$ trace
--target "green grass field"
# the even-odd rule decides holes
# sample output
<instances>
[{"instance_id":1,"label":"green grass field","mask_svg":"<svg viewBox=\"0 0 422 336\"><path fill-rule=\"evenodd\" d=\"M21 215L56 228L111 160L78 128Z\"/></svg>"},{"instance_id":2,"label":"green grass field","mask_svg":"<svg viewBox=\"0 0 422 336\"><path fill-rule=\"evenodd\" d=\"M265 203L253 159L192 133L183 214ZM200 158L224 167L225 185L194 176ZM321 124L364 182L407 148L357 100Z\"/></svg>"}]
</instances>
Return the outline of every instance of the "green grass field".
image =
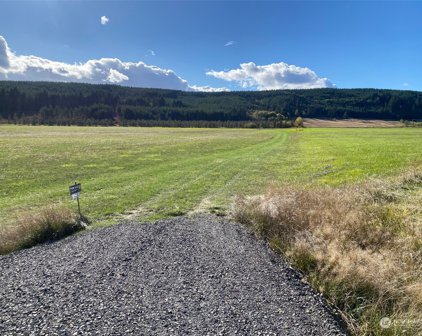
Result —
<instances>
[{"instance_id":1,"label":"green grass field","mask_svg":"<svg viewBox=\"0 0 422 336\"><path fill-rule=\"evenodd\" d=\"M37 210L40 206L57 203L76 209L76 203L70 200L67 187L75 181L81 182L83 190L81 200L82 211L94 221L94 225L104 225L130 214L146 219L152 219L202 210L221 212L229 207L235 194L256 194L262 192L269 183L328 184L336 185L358 181L373 176L391 175L405 167L420 164L422 160L422 130L406 128L382 129L307 129L299 131L293 129L281 130L142 128L63 127L19 126L2 125L0 129L0 225L13 224L15 218L22 212Z\"/></svg>"}]
</instances>

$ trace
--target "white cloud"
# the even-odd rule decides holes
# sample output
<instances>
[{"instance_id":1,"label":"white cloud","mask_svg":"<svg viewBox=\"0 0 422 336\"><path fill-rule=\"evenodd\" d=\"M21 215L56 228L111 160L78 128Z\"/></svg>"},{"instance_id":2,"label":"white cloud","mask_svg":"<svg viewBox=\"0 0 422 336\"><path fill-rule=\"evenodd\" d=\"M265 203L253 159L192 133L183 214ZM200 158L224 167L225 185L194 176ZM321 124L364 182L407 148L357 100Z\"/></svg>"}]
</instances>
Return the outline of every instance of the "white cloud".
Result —
<instances>
[{"instance_id":1,"label":"white cloud","mask_svg":"<svg viewBox=\"0 0 422 336\"><path fill-rule=\"evenodd\" d=\"M147 52L147 56L156 56L156 54L154 50L149 49Z\"/></svg>"},{"instance_id":2,"label":"white cloud","mask_svg":"<svg viewBox=\"0 0 422 336\"><path fill-rule=\"evenodd\" d=\"M8 54L10 53L10 49L9 49L6 41L1 35L0 38L0 72L2 68L6 70L9 66L9 61Z\"/></svg>"},{"instance_id":3,"label":"white cloud","mask_svg":"<svg viewBox=\"0 0 422 336\"><path fill-rule=\"evenodd\" d=\"M232 45L236 43L235 41L229 41L223 46L227 47Z\"/></svg>"},{"instance_id":4,"label":"white cloud","mask_svg":"<svg viewBox=\"0 0 422 336\"><path fill-rule=\"evenodd\" d=\"M231 82L237 82L243 88L256 88L260 90L289 89L302 89L319 88L336 87L326 78L321 78L317 76L315 72L308 68L291 65L282 62L259 66L252 62L240 64L240 68L226 71L209 71L205 74Z\"/></svg>"},{"instance_id":5,"label":"white cloud","mask_svg":"<svg viewBox=\"0 0 422 336\"><path fill-rule=\"evenodd\" d=\"M108 24L109 20L109 18L105 16L101 16L100 21L102 25L104 25Z\"/></svg>"},{"instance_id":6,"label":"white cloud","mask_svg":"<svg viewBox=\"0 0 422 336\"><path fill-rule=\"evenodd\" d=\"M109 74L107 78L107 82L108 81L111 83L121 83L121 82L129 80L129 77L123 74L116 70L112 69L110 69Z\"/></svg>"},{"instance_id":7,"label":"white cloud","mask_svg":"<svg viewBox=\"0 0 422 336\"><path fill-rule=\"evenodd\" d=\"M43 81L68 82L77 82L97 84L103 83L119 84L136 87L160 88L190 91L220 91L225 89L206 87L190 86L187 81L177 75L174 71L167 69L163 69L153 65L148 65L141 61L137 62L125 62L115 58L105 58L90 60L84 63L72 64L54 61L35 56L16 55L9 48L5 39L0 34L0 80Z\"/></svg>"},{"instance_id":8,"label":"white cloud","mask_svg":"<svg viewBox=\"0 0 422 336\"><path fill-rule=\"evenodd\" d=\"M224 87L220 88L216 88L208 86L200 86L192 85L194 86L190 86L190 91L203 92L226 92L230 91L228 88Z\"/></svg>"},{"instance_id":9,"label":"white cloud","mask_svg":"<svg viewBox=\"0 0 422 336\"><path fill-rule=\"evenodd\" d=\"M401 84L403 85L401 86L408 87L409 85L409 83L405 82ZM1 60L1 55L0 58ZM1 66L1 62L0 64ZM0 41L0 43L1 43L1 42Z\"/></svg>"}]
</instances>

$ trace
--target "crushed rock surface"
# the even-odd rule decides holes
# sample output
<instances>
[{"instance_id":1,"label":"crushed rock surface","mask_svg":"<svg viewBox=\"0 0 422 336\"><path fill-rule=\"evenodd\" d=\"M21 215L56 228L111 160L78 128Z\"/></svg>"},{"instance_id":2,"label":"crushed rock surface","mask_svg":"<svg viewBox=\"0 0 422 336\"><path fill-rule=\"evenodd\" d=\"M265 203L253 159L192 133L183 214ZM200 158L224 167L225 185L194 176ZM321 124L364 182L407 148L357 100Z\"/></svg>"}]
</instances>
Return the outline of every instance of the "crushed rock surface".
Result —
<instances>
[{"instance_id":1,"label":"crushed rock surface","mask_svg":"<svg viewBox=\"0 0 422 336\"><path fill-rule=\"evenodd\" d=\"M148 224L127 223L90 231L50 244L41 245L0 257L0 335L228 335L346 335L322 298L300 279L300 275L271 250L266 243L260 241L239 224L212 215L197 215L192 217L177 217Z\"/></svg>"}]
</instances>

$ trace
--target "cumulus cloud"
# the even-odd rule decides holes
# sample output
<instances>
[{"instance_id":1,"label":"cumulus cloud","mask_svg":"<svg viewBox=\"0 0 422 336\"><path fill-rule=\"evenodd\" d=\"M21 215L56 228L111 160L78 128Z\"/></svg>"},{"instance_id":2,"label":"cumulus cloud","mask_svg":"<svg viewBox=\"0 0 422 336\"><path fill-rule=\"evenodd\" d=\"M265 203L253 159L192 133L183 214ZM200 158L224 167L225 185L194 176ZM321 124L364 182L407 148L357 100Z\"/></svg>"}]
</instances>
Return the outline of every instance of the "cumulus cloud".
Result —
<instances>
[{"instance_id":1,"label":"cumulus cloud","mask_svg":"<svg viewBox=\"0 0 422 336\"><path fill-rule=\"evenodd\" d=\"M105 16L101 16L100 21L102 25L104 25L108 24L109 20L109 18Z\"/></svg>"},{"instance_id":2,"label":"cumulus cloud","mask_svg":"<svg viewBox=\"0 0 422 336\"><path fill-rule=\"evenodd\" d=\"M109 76L108 74L107 81L109 81L111 83L118 83L129 80L129 77L123 74L116 70L112 69L109 70Z\"/></svg>"},{"instance_id":3,"label":"cumulus cloud","mask_svg":"<svg viewBox=\"0 0 422 336\"><path fill-rule=\"evenodd\" d=\"M209 71L205 74L224 80L237 83L244 88L256 88L260 90L289 89L302 89L321 88L336 87L326 78L319 78L314 71L306 67L299 67L294 65L290 65L283 62L260 66L252 62L240 64L240 68L226 71Z\"/></svg>"},{"instance_id":4,"label":"cumulus cloud","mask_svg":"<svg viewBox=\"0 0 422 336\"><path fill-rule=\"evenodd\" d=\"M208 91L220 91L225 89L206 87L190 86L187 81L177 75L174 71L167 69L163 69L153 65L148 65L141 61L137 62L125 62L115 58L105 58L90 60L84 63L72 64L54 61L35 56L16 55L9 48L5 39L0 35L0 80L43 81L70 82L79 82L97 84L118 84L136 87L158 88L188 91Z\"/></svg>"},{"instance_id":5,"label":"cumulus cloud","mask_svg":"<svg viewBox=\"0 0 422 336\"><path fill-rule=\"evenodd\" d=\"M194 86L190 86L190 91L203 92L226 92L230 91L228 88L224 87L220 88L216 88L208 86L200 86L192 85Z\"/></svg>"},{"instance_id":6,"label":"cumulus cloud","mask_svg":"<svg viewBox=\"0 0 422 336\"><path fill-rule=\"evenodd\" d=\"M8 55L10 52L6 41L1 35L0 38L0 72L2 68L6 70L9 66L9 59Z\"/></svg>"},{"instance_id":7,"label":"cumulus cloud","mask_svg":"<svg viewBox=\"0 0 422 336\"><path fill-rule=\"evenodd\" d=\"M235 41L229 41L223 46L227 47L232 45L235 44Z\"/></svg>"}]
</instances>

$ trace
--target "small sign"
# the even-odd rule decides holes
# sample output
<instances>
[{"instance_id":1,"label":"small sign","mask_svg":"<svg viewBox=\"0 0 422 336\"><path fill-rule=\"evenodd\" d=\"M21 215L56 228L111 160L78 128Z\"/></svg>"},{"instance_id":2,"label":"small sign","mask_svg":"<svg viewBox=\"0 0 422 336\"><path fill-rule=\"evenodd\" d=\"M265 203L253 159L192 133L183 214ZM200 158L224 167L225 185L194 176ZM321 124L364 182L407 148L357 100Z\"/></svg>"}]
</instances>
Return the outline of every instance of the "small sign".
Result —
<instances>
[{"instance_id":1,"label":"small sign","mask_svg":"<svg viewBox=\"0 0 422 336\"><path fill-rule=\"evenodd\" d=\"M77 200L78 209L80 221L82 222L82 218L83 218L81 213L80 204L79 198L81 190L81 183L79 183L75 182L75 184L69 187L70 197L71 195L72 200Z\"/></svg>"},{"instance_id":2,"label":"small sign","mask_svg":"<svg viewBox=\"0 0 422 336\"><path fill-rule=\"evenodd\" d=\"M78 199L80 195L81 189L81 184L79 183L75 184L69 187L69 191L72 199Z\"/></svg>"}]
</instances>

